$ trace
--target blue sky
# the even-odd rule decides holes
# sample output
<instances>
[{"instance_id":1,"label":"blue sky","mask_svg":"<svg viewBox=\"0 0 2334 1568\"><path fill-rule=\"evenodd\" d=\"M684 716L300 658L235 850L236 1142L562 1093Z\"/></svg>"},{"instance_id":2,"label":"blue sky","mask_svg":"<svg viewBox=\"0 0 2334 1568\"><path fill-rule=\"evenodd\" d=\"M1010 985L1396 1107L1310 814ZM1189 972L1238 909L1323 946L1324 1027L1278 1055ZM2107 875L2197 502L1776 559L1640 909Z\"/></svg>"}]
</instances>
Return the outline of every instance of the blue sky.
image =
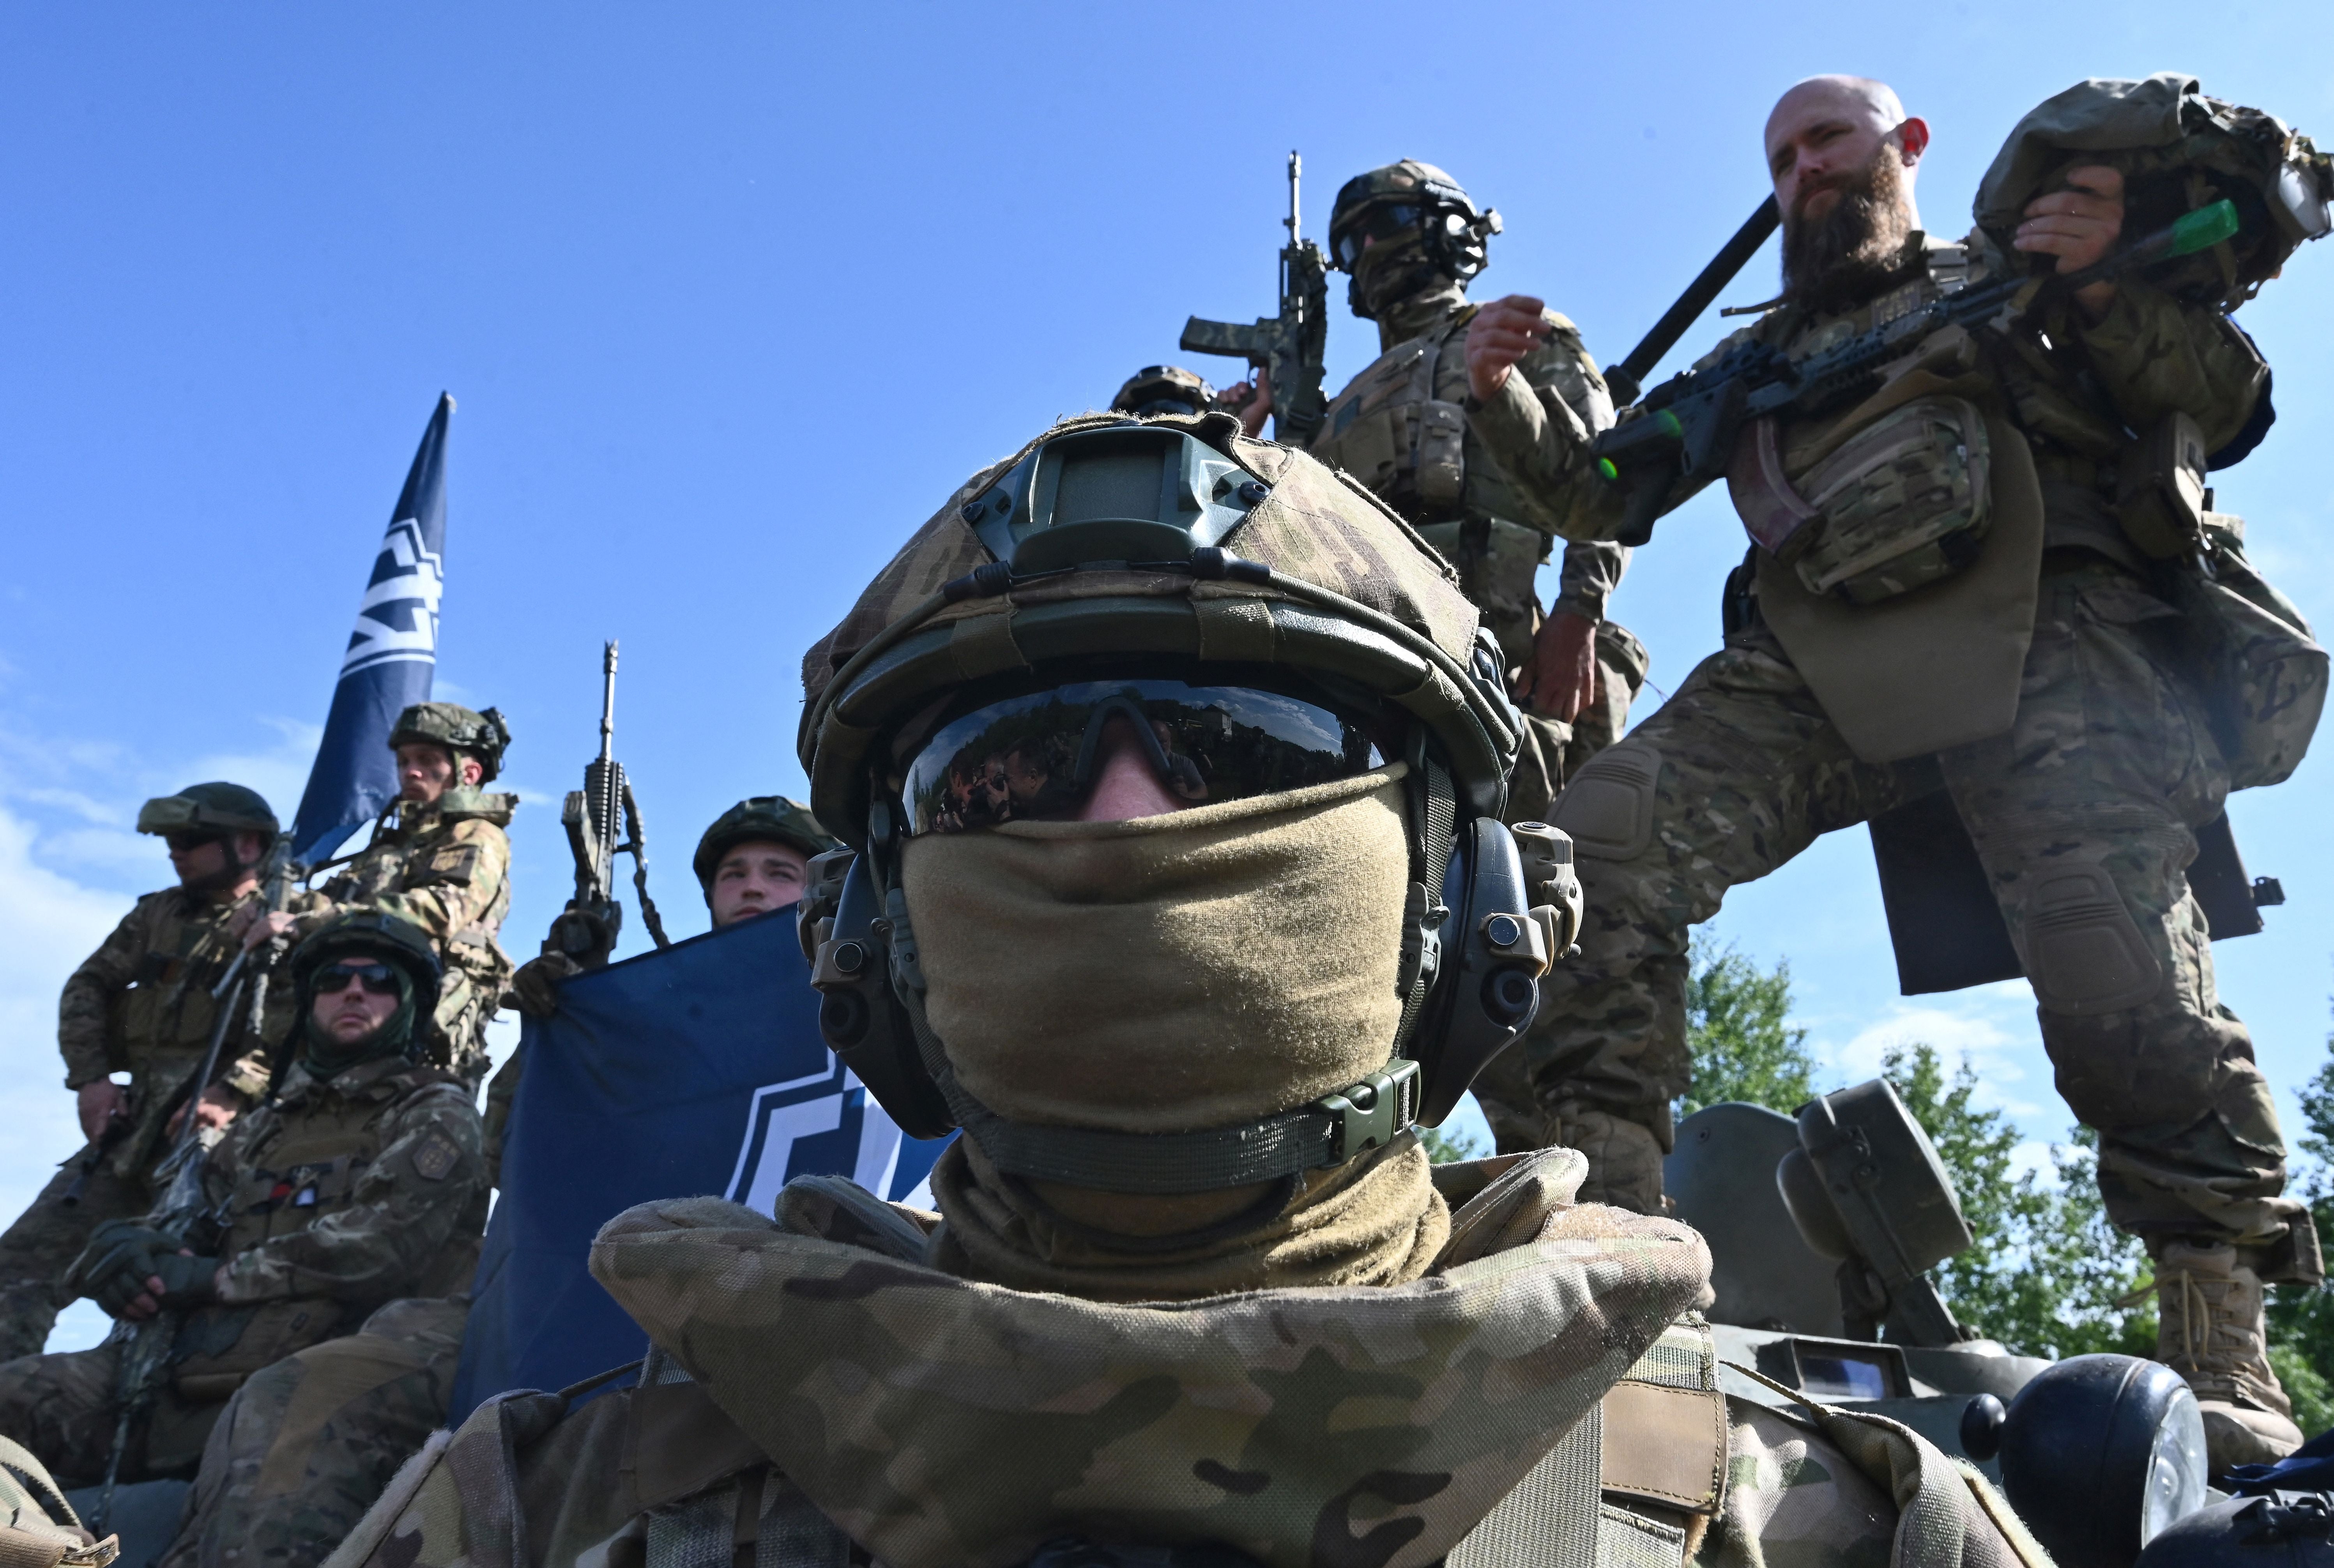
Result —
<instances>
[{"instance_id":1,"label":"blue sky","mask_svg":"<svg viewBox=\"0 0 2334 1568\"><path fill-rule=\"evenodd\" d=\"M1344 177L1403 155L1441 163L1507 220L1477 293L1537 292L1577 321L1600 360L1618 359L1762 194L1757 130L1780 87L1818 70L1887 78L1936 133L1919 192L1932 230L1959 234L1978 175L2020 113L2081 76L2192 71L2208 89L2334 137L2334 17L2319 4L2025 5L1949 0L1922 6L776 6L11 7L0 13L0 434L8 552L0 574L0 1052L11 1098L0 1202L11 1214L74 1141L52 1044L56 986L165 865L130 829L140 799L202 777L236 776L295 803L371 553L438 391L456 393L439 693L511 716L516 893L506 945L530 953L570 878L556 803L594 749L600 640L623 639L619 742L650 816L656 890L678 934L704 925L687 857L703 823L741 794L798 790L799 653L965 474L1166 357L1188 313L1245 319L1270 309L1285 152L1303 149L1311 233ZM1914 1003L1897 998L1866 841L1843 833L1730 900L1715 929L1762 961L1789 957L1811 1039L1841 1081L1868 1076L1888 1041L1926 1037L1977 1062L1991 1096L2038 1139L2064 1130L2023 983ZM2242 317L2276 366L2280 428L2219 494L2250 520L2255 556L2323 627L2334 615L2333 366L2334 245L2307 249ZM2219 948L2223 997L2252 1024L2270 1075L2288 1092L2325 1058L2334 796L2324 758L2233 807L2251 866L2286 883L2268 934ZM1667 519L1615 601L1667 691L1718 642L1718 587L1742 543L1719 496ZM1332 386L1374 356L1374 331L1338 312L1331 331ZM1771 252L1726 297L1770 293Z\"/></svg>"}]
</instances>

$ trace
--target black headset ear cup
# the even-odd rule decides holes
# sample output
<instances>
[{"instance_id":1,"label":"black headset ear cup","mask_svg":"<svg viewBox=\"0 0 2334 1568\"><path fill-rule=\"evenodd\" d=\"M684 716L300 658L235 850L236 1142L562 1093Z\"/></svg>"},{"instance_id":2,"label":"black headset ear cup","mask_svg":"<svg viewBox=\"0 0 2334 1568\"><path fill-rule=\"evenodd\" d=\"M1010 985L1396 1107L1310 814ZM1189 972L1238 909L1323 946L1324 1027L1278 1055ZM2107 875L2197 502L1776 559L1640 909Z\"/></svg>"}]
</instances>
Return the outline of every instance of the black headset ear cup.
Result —
<instances>
[{"instance_id":1,"label":"black headset ear cup","mask_svg":"<svg viewBox=\"0 0 2334 1568\"><path fill-rule=\"evenodd\" d=\"M1523 1034L1538 1007L1540 961L1532 955L1529 909L1521 859L1509 828L1493 818L1477 816L1461 826L1454 850L1452 875L1445 880L1450 914L1443 926L1442 967L1410 1053L1420 1062L1423 1082L1418 1121L1437 1126L1451 1113L1485 1064Z\"/></svg>"},{"instance_id":2,"label":"black headset ear cup","mask_svg":"<svg viewBox=\"0 0 2334 1568\"><path fill-rule=\"evenodd\" d=\"M921 1139L941 1137L956 1125L940 1091L923 1063L906 1009L892 989L888 939L876 934L877 919L884 899L867 855L854 856L843 879L827 934L815 945L811 984L822 994L818 1019L823 1039L908 1136Z\"/></svg>"}]
</instances>

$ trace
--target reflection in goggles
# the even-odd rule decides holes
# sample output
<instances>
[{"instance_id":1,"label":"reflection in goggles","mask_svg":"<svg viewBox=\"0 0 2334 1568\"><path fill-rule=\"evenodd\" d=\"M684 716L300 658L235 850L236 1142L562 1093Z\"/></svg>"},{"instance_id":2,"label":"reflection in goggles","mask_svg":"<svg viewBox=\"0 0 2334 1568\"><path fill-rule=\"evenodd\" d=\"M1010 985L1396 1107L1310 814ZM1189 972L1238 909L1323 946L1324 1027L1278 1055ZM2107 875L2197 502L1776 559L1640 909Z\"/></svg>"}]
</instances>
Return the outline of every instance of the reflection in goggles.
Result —
<instances>
[{"instance_id":1,"label":"reflection in goggles","mask_svg":"<svg viewBox=\"0 0 2334 1568\"><path fill-rule=\"evenodd\" d=\"M1420 207L1411 204L1388 204L1369 207L1355 215L1332 239L1340 265L1349 271L1363 252L1365 239L1384 242L1419 222Z\"/></svg>"},{"instance_id":2,"label":"reflection in goggles","mask_svg":"<svg viewBox=\"0 0 2334 1568\"><path fill-rule=\"evenodd\" d=\"M1196 687L1174 680L1143 679L1075 684L990 703L943 724L909 764L902 796L914 833L959 832L1009 822L1073 815L1094 784L1102 741L1114 727L1139 747L1167 788L1187 803L1240 799L1352 776L1383 765L1382 755L1360 727L1322 707L1278 693L1238 687Z\"/></svg>"}]
</instances>

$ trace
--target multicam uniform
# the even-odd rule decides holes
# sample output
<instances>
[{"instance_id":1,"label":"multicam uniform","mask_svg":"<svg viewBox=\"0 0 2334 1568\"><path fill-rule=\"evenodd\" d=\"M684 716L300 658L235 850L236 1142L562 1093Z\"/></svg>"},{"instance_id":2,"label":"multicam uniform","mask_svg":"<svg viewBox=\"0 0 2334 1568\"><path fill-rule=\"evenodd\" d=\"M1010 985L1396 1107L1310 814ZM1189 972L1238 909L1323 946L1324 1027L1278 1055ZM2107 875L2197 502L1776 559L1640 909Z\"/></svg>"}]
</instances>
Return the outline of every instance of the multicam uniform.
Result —
<instances>
[{"instance_id":1,"label":"multicam uniform","mask_svg":"<svg viewBox=\"0 0 2334 1568\"><path fill-rule=\"evenodd\" d=\"M276 1097L237 1118L208 1160L205 1186L211 1209L229 1217L215 1248L225 1267L217 1302L188 1310L178 1331L172 1373L124 1462L125 1478L192 1473L227 1398L261 1369L356 1329L371 1313L403 1296L442 1296L461 1287L475 1262L486 1209L477 1113L461 1086L446 1073L391 1058L365 1062L323 1083L295 1065ZM22 1358L0 1367L0 1429L33 1448L68 1486L92 1484L102 1477L113 1432L121 1344L113 1341L91 1351ZM277 1470L297 1480L304 1461L294 1455L277 1461Z\"/></svg>"},{"instance_id":2,"label":"multicam uniform","mask_svg":"<svg viewBox=\"0 0 2334 1568\"><path fill-rule=\"evenodd\" d=\"M508 824L518 803L517 795L455 787L429 806L400 803L383 816L365 851L320 889L292 905L304 935L347 909L375 909L407 920L429 935L446 966L435 1015L422 1034L428 1055L475 1085L488 1065L484 1036L516 967L497 938L510 902Z\"/></svg>"},{"instance_id":3,"label":"multicam uniform","mask_svg":"<svg viewBox=\"0 0 2334 1568\"><path fill-rule=\"evenodd\" d=\"M422 1452L334 1556L339 1568L468 1568L517 1543L540 1568L622 1563L653 1568L716 1562L765 1568L836 1568L868 1555L906 1568L1018 1564L1063 1537L1213 1545L1228 1564L1621 1563L2041 1564L2045 1559L1985 1485L1895 1424L1840 1410L1770 1407L1721 1393L1707 1332L1693 1318L1663 1327L1699 1287L1707 1255L1682 1228L1567 1201L1585 1163L1573 1150L1436 1168L1453 1205L1453 1238L1425 1280L1410 1287L1265 1291L1166 1305L1113 1305L967 1282L931 1267L936 1216L882 1204L837 1178L798 1179L771 1217L710 1198L641 1207L611 1221L593 1246L593 1271L650 1332L637 1385L581 1403L599 1385L499 1396ZM1046 1561L1152 1562L1104 1549Z\"/></svg>"},{"instance_id":4,"label":"multicam uniform","mask_svg":"<svg viewBox=\"0 0 2334 1568\"><path fill-rule=\"evenodd\" d=\"M226 929L240 905L173 888L146 895L66 983L60 1002L59 1042L67 1088L76 1090L121 1070L131 1073L130 1128L102 1156L92 1146L73 1155L0 1240L0 1360L34 1354L42 1350L58 1312L72 1297L62 1291L61 1277L100 1224L144 1214L155 1200L147 1174L160 1151L162 1128L187 1080L199 1066L218 1014L210 991L231 965L236 946ZM283 992L271 989L263 1040L247 1039L247 1015L233 1020L221 1049L227 1070L216 1082L247 1103L264 1093L269 1078L269 1044L283 1039L290 1021ZM63 1198L86 1172L77 1202Z\"/></svg>"},{"instance_id":5,"label":"multicam uniform","mask_svg":"<svg viewBox=\"0 0 2334 1568\"><path fill-rule=\"evenodd\" d=\"M1970 835L2035 994L2042 1038L2070 1109L2100 1134L2099 1183L2111 1220L2147 1242L2166 1288L2165 1353L2205 1400L2276 1415L2285 1402L2261 1355L2258 1278L2315 1281L2321 1270L2308 1209L2288 1196L2278 1119L2245 1028L2216 996L2207 924L2184 874L2243 753L2228 689L2207 687L2213 582L2189 562L2148 560L2117 499L2146 457L2134 436L2192 420L2200 457L2241 442L2266 390L2268 368L2215 298L2227 282L2203 256L2208 284L2184 296L2127 275L2097 322L2049 294L2021 331L1942 333L1916 344L1863 405L1745 437L1726 476L1745 520L1770 516L1779 493L1818 497L1823 529L1789 562L1754 547L1755 611L1654 717L1575 780L1553 819L1574 836L1587 901L1582 960L1550 976L1529 1063L1553 1137L1591 1153L1592 1193L1636 1208L1658 1207L1672 1099L1686 1088L1687 928L1715 914L1727 890L1774 871L1820 835L1943 790ZM1913 238L1899 282L1839 316L1783 306L1720 346L1759 341L1796 359L1909 313L1943 292L2010 265L1982 227L1961 246ZM1621 492L1590 474L1584 429L1559 429L1546 404L1513 384L1471 418L1510 449L1548 453L1533 482L1577 496L1566 527L1577 538L1611 537L1623 526ZM2088 94L2116 114L2161 94L2168 123L2201 123L2206 100L2174 104L2181 77L2071 89L2036 115L2080 114ZM1969 515L1972 494L1992 496L1992 529L1958 571L1928 541ZM1850 538L1884 569L1825 593L1808 574L1837 570ZM2224 525L2208 515L2206 542L2225 581L2245 566Z\"/></svg>"},{"instance_id":6,"label":"multicam uniform","mask_svg":"<svg viewBox=\"0 0 2334 1568\"><path fill-rule=\"evenodd\" d=\"M1535 486L1537 456L1512 449L1505 430L1490 440L1467 423L1466 338L1475 311L1457 284L1447 284L1405 303L1380 323L1385 351L1336 396L1310 449L1315 456L1346 471L1387 502L1452 564L1511 669L1527 664L1541 618L1534 579L1554 536L1564 533L1566 493L1545 494ZM1636 638L1605 618L1609 600L1626 568L1629 551L1610 543L1573 543L1564 550L1554 611L1568 611L1596 624L1600 687L1596 707L1570 723L1529 715L1525 753L1510 787L1510 821L1541 818L1566 778L1623 733L1630 703L1646 674L1647 655ZM1548 311L1547 337L1515 370L1531 393L1594 432L1612 423L1610 395L1571 322Z\"/></svg>"}]
</instances>

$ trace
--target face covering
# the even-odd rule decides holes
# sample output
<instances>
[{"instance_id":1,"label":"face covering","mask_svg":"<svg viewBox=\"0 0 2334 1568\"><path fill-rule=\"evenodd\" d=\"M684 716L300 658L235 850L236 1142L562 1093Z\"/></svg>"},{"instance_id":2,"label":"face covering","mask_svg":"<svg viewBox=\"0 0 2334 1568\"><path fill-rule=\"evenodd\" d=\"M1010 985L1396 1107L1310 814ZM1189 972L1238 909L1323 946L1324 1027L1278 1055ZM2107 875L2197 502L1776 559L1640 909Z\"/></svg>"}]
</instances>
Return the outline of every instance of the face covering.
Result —
<instances>
[{"instance_id":1,"label":"face covering","mask_svg":"<svg viewBox=\"0 0 2334 1568\"><path fill-rule=\"evenodd\" d=\"M1008 1120L1148 1133L1191 1130L1259 1120L1343 1088L1386 1064L1403 1006L1395 989L1410 868L1398 764L1353 779L1122 822L1019 822L910 841L902 865L933 1028L966 1090ZM1289 1183L1172 1197L1111 1193L1008 1178L960 1138L934 1170L934 1193L949 1223L941 1254L958 1271L995 1283L1112 1299L1162 1299L1270 1285L1402 1283L1423 1273L1448 1233L1447 1209L1432 1191L1424 1151L1406 1134L1384 1150Z\"/></svg>"},{"instance_id":2,"label":"face covering","mask_svg":"<svg viewBox=\"0 0 2334 1568\"><path fill-rule=\"evenodd\" d=\"M389 1054L402 1054L411 1036L416 1011L411 982L400 967L389 965L399 988L399 1007L381 1027L353 1042L342 1042L325 1032L314 1020L314 996L304 991L302 999L303 1048L300 1063L312 1078L323 1082L366 1062Z\"/></svg>"}]
</instances>

